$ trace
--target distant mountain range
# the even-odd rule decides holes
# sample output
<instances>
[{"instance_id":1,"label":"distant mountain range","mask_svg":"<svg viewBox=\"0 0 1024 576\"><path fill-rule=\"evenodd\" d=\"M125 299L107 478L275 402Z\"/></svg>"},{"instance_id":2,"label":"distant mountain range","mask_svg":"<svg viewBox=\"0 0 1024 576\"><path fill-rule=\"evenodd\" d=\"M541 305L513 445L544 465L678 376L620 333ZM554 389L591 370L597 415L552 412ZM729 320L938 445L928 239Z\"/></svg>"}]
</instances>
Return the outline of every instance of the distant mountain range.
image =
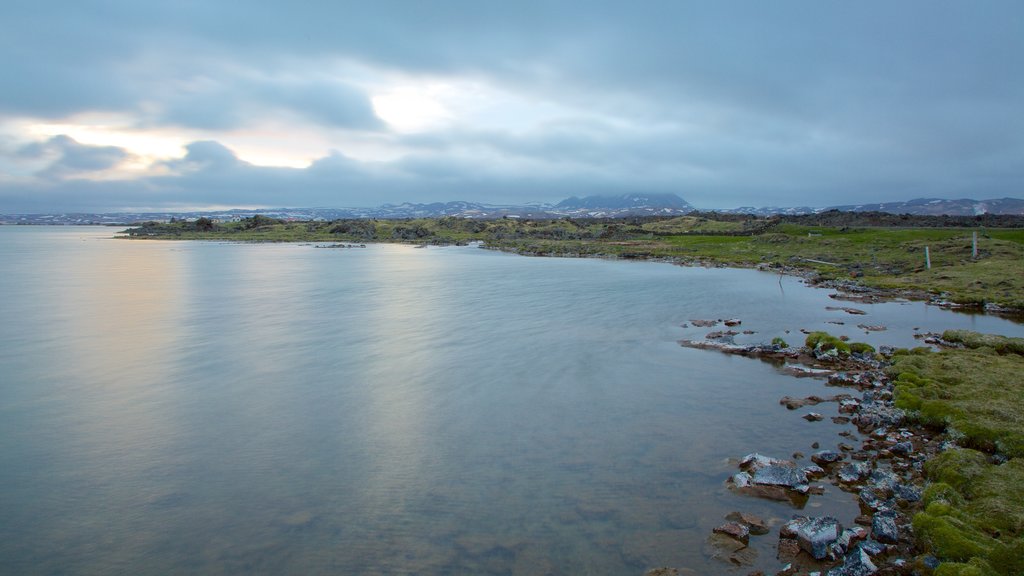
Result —
<instances>
[{"instance_id":1,"label":"distant mountain range","mask_svg":"<svg viewBox=\"0 0 1024 576\"><path fill-rule=\"evenodd\" d=\"M990 200L920 198L902 202L831 206L826 208L798 207L788 207L784 208L774 207L745 207L716 211L726 213L765 215L783 214L792 215L819 213L830 210L837 210L847 212L880 212L893 214L967 216L986 214L1005 215L1024 215L1024 200L1013 198L989 199Z\"/></svg>"},{"instance_id":2,"label":"distant mountain range","mask_svg":"<svg viewBox=\"0 0 1024 576\"><path fill-rule=\"evenodd\" d=\"M228 210L197 212L178 212L23 214L0 215L0 224L124 224L149 220L189 219L204 216L220 220L232 220L260 214L278 218L301 220L330 220L346 218L368 218L391 219L454 216L469 218L490 219L503 217L536 219L565 217L592 218L616 218L634 216L670 216L687 214L697 209L675 194L627 194L616 196L571 197L556 204L498 205L467 202L385 204L376 208L291 208L248 210ZM764 215L782 214L787 215L811 214L834 210L853 212L882 212L896 214L965 216L985 214L1024 215L1024 200L1012 198L982 200L962 199L952 200L924 198L901 202L836 206L825 208L801 207L745 207L713 211L722 213Z\"/></svg>"}]
</instances>

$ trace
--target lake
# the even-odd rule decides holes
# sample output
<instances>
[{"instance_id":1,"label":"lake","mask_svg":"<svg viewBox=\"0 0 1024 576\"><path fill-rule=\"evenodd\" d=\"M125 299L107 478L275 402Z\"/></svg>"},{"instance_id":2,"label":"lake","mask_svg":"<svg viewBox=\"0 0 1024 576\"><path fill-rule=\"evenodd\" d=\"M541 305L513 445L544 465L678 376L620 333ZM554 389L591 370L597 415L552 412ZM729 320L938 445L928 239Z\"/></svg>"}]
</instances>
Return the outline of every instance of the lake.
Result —
<instances>
[{"instance_id":1,"label":"lake","mask_svg":"<svg viewBox=\"0 0 1024 576\"><path fill-rule=\"evenodd\" d=\"M638 574L657 566L689 567L701 573L729 573L735 569L710 556L705 540L728 512L741 509L780 522L798 511L788 505L738 496L723 486L737 458L754 451L779 456L836 446L847 426L805 421L778 404L779 397L829 393L821 380L792 378L759 361L682 348L677 342L711 330L680 326L692 319L740 318L746 341L803 341L799 329L823 329L875 344L918 345L913 332L957 327L1024 337L1024 326L994 317L953 313L919 303L851 304L868 312L856 317L825 307L846 305L796 279L749 270L686 268L661 263L522 257L476 248L379 245L348 249L321 249L308 245L113 240L112 228L0 226L0 572L7 574L341 574ZM854 497L830 487L803 512L836 514L847 524L858 512ZM755 568L775 571L777 531L751 540ZM858 323L886 325L884 332L864 333ZM834 416L835 404L817 410Z\"/></svg>"}]
</instances>

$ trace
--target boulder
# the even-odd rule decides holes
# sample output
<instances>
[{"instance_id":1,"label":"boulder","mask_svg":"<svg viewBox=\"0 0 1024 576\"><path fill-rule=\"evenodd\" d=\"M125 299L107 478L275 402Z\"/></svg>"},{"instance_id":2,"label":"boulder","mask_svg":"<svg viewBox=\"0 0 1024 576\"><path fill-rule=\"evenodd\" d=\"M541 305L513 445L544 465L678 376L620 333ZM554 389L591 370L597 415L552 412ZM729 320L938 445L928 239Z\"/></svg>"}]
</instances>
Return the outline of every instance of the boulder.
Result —
<instances>
[{"instance_id":1,"label":"boulder","mask_svg":"<svg viewBox=\"0 0 1024 576\"><path fill-rule=\"evenodd\" d=\"M824 417L821 413L810 412L802 416L805 420L812 422L821 421Z\"/></svg>"},{"instance_id":2,"label":"boulder","mask_svg":"<svg viewBox=\"0 0 1024 576\"><path fill-rule=\"evenodd\" d=\"M827 558L832 550L832 545L837 542L842 532L842 527L836 518L830 517L809 518L805 517L798 517L785 524L780 531L780 536L795 538L800 547L816 559L821 560Z\"/></svg>"},{"instance_id":3,"label":"boulder","mask_svg":"<svg viewBox=\"0 0 1024 576\"><path fill-rule=\"evenodd\" d=\"M821 466L827 466L843 460L844 456L839 452L831 450L821 450L823 451L816 452L811 455L811 460L815 463Z\"/></svg>"},{"instance_id":4,"label":"boulder","mask_svg":"<svg viewBox=\"0 0 1024 576\"><path fill-rule=\"evenodd\" d=\"M910 455L914 449L912 442L908 441L899 442L890 447L890 451L897 455L906 456Z\"/></svg>"},{"instance_id":5,"label":"boulder","mask_svg":"<svg viewBox=\"0 0 1024 576\"><path fill-rule=\"evenodd\" d=\"M852 462L846 464L839 469L838 476L840 481L844 483L852 483L857 482L869 475L871 471L871 465L867 462Z\"/></svg>"},{"instance_id":6,"label":"boulder","mask_svg":"<svg viewBox=\"0 0 1024 576\"><path fill-rule=\"evenodd\" d=\"M895 544L899 539L899 529L897 523L897 514L894 510L888 509L878 510L872 519L872 537L879 542Z\"/></svg>"},{"instance_id":7,"label":"boulder","mask_svg":"<svg viewBox=\"0 0 1024 576\"><path fill-rule=\"evenodd\" d=\"M742 471L753 472L761 468L773 465L796 465L791 461L767 456L752 452L739 461L739 467Z\"/></svg>"},{"instance_id":8,"label":"boulder","mask_svg":"<svg viewBox=\"0 0 1024 576\"><path fill-rule=\"evenodd\" d=\"M827 576L870 576L876 573L878 569L873 563L869 555L859 546L858 546L845 557L843 564L828 571Z\"/></svg>"},{"instance_id":9,"label":"boulder","mask_svg":"<svg viewBox=\"0 0 1024 576\"><path fill-rule=\"evenodd\" d=\"M807 484L807 478L805 474L794 466L780 464L776 464L757 469L753 474L752 479L753 483L761 485L778 486L793 488Z\"/></svg>"}]
</instances>

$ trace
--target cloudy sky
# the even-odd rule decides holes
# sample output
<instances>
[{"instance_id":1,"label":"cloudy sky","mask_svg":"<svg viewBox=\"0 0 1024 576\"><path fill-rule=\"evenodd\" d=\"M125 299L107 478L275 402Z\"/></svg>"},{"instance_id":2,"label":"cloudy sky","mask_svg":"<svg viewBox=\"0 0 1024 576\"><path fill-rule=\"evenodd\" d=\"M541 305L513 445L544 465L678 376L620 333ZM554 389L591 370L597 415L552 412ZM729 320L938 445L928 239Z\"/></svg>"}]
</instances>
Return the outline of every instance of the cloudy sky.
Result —
<instances>
[{"instance_id":1,"label":"cloudy sky","mask_svg":"<svg viewBox=\"0 0 1024 576\"><path fill-rule=\"evenodd\" d=\"M902 200L920 197L1024 197L1024 1L940 1L579 1L397 0L258 2L179 0L174 2L6 0L0 11L0 212L102 211L236 207L357 207L386 203L463 200L497 203L555 202L571 195L672 192L701 208L753 205L813 205Z\"/></svg>"}]
</instances>

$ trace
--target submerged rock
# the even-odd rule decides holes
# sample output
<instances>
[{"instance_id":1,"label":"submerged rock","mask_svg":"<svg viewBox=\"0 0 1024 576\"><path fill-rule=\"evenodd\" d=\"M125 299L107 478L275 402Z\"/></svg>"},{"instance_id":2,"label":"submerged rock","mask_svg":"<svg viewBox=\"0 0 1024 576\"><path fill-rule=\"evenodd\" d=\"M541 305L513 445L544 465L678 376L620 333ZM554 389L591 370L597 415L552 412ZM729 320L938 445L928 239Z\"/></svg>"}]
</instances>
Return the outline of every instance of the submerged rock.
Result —
<instances>
[{"instance_id":1,"label":"submerged rock","mask_svg":"<svg viewBox=\"0 0 1024 576\"><path fill-rule=\"evenodd\" d=\"M763 519L756 515L743 512L732 512L725 517L727 520L741 524L747 527L751 535L760 535L767 534L769 530L767 523Z\"/></svg>"},{"instance_id":2,"label":"submerged rock","mask_svg":"<svg viewBox=\"0 0 1024 576\"><path fill-rule=\"evenodd\" d=\"M722 534L732 538L744 544L747 544L749 540L750 530L747 526L738 522L729 522L713 529L713 532L717 534Z\"/></svg>"}]
</instances>

